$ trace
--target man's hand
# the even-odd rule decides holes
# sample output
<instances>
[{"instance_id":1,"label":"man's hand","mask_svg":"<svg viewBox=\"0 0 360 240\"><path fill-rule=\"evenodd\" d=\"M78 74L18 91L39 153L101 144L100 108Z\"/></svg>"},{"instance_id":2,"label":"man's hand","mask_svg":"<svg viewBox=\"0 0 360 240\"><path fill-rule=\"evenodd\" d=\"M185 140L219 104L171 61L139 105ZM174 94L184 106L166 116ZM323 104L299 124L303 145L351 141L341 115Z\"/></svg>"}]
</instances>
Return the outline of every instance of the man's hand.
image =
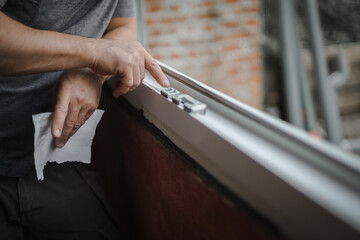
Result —
<instances>
[{"instance_id":1,"label":"man's hand","mask_svg":"<svg viewBox=\"0 0 360 240\"><path fill-rule=\"evenodd\" d=\"M53 91L53 96L54 112L52 126L52 135L56 138L55 143L57 147L63 147L71 136L79 129L92 114L98 106L101 94L102 85L105 79L104 77L96 74L89 69L77 69L64 72L58 81Z\"/></svg>"},{"instance_id":2,"label":"man's hand","mask_svg":"<svg viewBox=\"0 0 360 240\"><path fill-rule=\"evenodd\" d=\"M144 68L146 68L159 83L164 87L168 87L168 81L155 60L147 53L140 43L131 40L135 35L136 18L131 18L125 19L118 18L111 21L105 35L100 39L88 38L80 36L50 31L40 30L28 27L12 19L0 11L0 75L23 75L53 71L61 71L65 70L91 67L98 74L117 75L121 77L121 82L119 82L114 92L116 97L140 84L144 75Z\"/></svg>"},{"instance_id":3,"label":"man's hand","mask_svg":"<svg viewBox=\"0 0 360 240\"><path fill-rule=\"evenodd\" d=\"M97 108L101 94L101 87L106 78L105 74L115 74L119 78L115 85L113 93L114 97L118 97L123 94L136 88L143 80L145 76L145 69L147 69L158 82L164 87L168 87L169 83L166 77L157 63L137 41L101 39L101 43L105 41L106 45L98 44L102 49L100 56L101 62L93 64L92 69L85 69L71 70L64 73L59 80L54 89L54 113L52 127L52 134L57 139L55 143L57 147L63 147L71 136L81 127Z\"/></svg>"},{"instance_id":4,"label":"man's hand","mask_svg":"<svg viewBox=\"0 0 360 240\"><path fill-rule=\"evenodd\" d=\"M158 64L142 46L139 42L134 41L136 34L136 18L113 18L110 22L102 39L87 38L80 36L31 28L12 19L0 11L0 75L24 75L45 72L70 70L64 73L56 89L55 111L52 127L52 133L56 140L57 146L63 146L71 135L89 118L98 105L102 83L105 75L114 75L119 77L114 90L113 95L117 97L137 87L145 77L145 69L164 87L169 87L169 82ZM88 71L87 77L78 72ZM72 70L70 69L83 69L81 70Z\"/></svg>"},{"instance_id":5,"label":"man's hand","mask_svg":"<svg viewBox=\"0 0 360 240\"><path fill-rule=\"evenodd\" d=\"M103 39L98 40L94 53L98 53L90 69L99 74L103 74L116 75L120 78L117 82L113 93L114 97L119 97L120 95L132 90L138 86L143 80L145 76L145 69L149 71L152 76L164 87L169 87L169 82L156 61L142 46L139 42L135 41Z\"/></svg>"}]
</instances>

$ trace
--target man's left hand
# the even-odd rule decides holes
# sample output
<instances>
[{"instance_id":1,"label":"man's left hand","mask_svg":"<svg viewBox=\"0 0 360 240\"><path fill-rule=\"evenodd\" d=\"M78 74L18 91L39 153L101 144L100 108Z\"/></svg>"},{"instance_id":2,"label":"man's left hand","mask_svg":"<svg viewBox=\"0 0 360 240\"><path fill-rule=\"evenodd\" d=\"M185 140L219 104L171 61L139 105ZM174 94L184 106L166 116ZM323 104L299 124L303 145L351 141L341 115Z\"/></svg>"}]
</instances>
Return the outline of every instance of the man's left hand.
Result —
<instances>
[{"instance_id":1,"label":"man's left hand","mask_svg":"<svg viewBox=\"0 0 360 240\"><path fill-rule=\"evenodd\" d=\"M105 80L104 76L99 75L88 69L77 69L64 72L55 86L53 93L53 98L54 112L52 126L52 134L55 138L55 145L60 148L64 146L68 140L85 122L93 113L99 105L102 85Z\"/></svg>"}]
</instances>

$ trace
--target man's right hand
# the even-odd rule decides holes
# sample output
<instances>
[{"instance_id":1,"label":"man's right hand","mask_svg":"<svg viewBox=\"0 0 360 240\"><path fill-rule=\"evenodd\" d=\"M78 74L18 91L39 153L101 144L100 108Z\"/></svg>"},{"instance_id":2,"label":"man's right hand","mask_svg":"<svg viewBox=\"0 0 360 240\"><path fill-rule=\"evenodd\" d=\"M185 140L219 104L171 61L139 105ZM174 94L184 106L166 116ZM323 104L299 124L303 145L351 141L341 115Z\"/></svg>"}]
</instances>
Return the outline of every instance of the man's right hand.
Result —
<instances>
[{"instance_id":1,"label":"man's right hand","mask_svg":"<svg viewBox=\"0 0 360 240\"><path fill-rule=\"evenodd\" d=\"M164 87L168 87L169 83L156 61L148 54L141 44L135 41L106 39L95 39L50 31L40 30L28 27L10 18L0 11L0 75L24 75L38 73L76 69L91 67L94 72L102 74L115 75L120 77L118 82L114 91L115 98L142 83L145 73L146 68L156 80Z\"/></svg>"},{"instance_id":2,"label":"man's right hand","mask_svg":"<svg viewBox=\"0 0 360 240\"><path fill-rule=\"evenodd\" d=\"M145 69L149 71L152 76L164 87L169 87L169 82L156 61L142 46L139 42L135 41L104 39L96 40L94 52L95 54L94 60L90 67L95 73L106 75L114 75L119 76L119 80L117 82L113 94L115 98L137 87L143 80L145 76Z\"/></svg>"}]
</instances>

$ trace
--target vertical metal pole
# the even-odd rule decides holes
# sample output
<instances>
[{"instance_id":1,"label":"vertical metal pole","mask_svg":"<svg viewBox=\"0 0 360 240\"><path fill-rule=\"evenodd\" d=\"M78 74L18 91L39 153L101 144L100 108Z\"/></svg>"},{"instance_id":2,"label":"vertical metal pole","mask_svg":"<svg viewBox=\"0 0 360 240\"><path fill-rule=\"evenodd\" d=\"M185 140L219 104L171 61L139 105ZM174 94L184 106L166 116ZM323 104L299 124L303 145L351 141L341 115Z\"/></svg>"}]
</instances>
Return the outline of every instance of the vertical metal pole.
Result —
<instances>
[{"instance_id":1,"label":"vertical metal pole","mask_svg":"<svg viewBox=\"0 0 360 240\"><path fill-rule=\"evenodd\" d=\"M286 96L286 103L288 118L289 122L293 124L298 127L303 128L304 126L303 120L301 112L301 104L299 91L297 77L297 68L295 58L295 54L294 50L295 46L293 38L293 27L291 21L291 16L293 4L293 0L280 0L281 34L283 46L282 52L284 80L285 84Z\"/></svg>"},{"instance_id":2,"label":"vertical metal pole","mask_svg":"<svg viewBox=\"0 0 360 240\"><path fill-rule=\"evenodd\" d=\"M315 70L315 74L317 83L317 88L320 100L320 104L323 116L326 126L325 125L328 136L328 139L333 142L339 144L342 138L342 130L340 126L340 122L339 109L335 89L328 80L329 76L322 45L321 44L321 31L316 0L306 0L306 9L308 16L308 23L310 31L311 44Z\"/></svg>"},{"instance_id":3,"label":"vertical metal pole","mask_svg":"<svg viewBox=\"0 0 360 240\"><path fill-rule=\"evenodd\" d=\"M311 132L316 130L316 120L313 100L312 97L311 90L309 85L309 81L305 66L304 61L302 54L302 45L300 40L300 36L298 33L296 25L295 20L294 14L292 14L294 37L296 57L298 80L301 101L303 109L304 119L305 125L305 129Z\"/></svg>"}]
</instances>

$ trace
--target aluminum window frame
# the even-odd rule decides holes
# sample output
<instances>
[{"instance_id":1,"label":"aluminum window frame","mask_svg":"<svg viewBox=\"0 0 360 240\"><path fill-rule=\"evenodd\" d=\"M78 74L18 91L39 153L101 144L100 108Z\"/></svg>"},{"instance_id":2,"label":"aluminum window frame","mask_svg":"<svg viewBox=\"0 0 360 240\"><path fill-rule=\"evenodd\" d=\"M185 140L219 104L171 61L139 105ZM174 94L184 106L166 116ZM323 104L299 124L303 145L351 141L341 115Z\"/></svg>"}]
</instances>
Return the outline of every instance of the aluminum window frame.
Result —
<instances>
[{"instance_id":1,"label":"aluminum window frame","mask_svg":"<svg viewBox=\"0 0 360 240\"><path fill-rule=\"evenodd\" d=\"M344 239L355 239L360 237L360 161L358 157L342 150L331 143L314 139L304 131L271 116L239 102L232 98L161 63L160 64L172 86L182 93L187 94L207 105L206 115L186 112L160 94L162 88L148 73L143 84L133 91L123 96L136 108L143 111L145 117L163 132L166 136L191 157L211 175L236 195L273 222L290 239Z\"/></svg>"},{"instance_id":2,"label":"aluminum window frame","mask_svg":"<svg viewBox=\"0 0 360 240\"><path fill-rule=\"evenodd\" d=\"M246 105L164 64L159 62L174 88L206 104L208 112L204 115L185 112L160 94L161 87L148 73L143 84L133 91L123 96L136 108L143 111L145 117L158 128L172 141L217 180L237 196L274 223L289 239L359 239L360 233L360 158L342 150L337 146L327 142L314 139L304 131L292 125ZM146 46L144 19L145 13L142 7L142 0L137 0L138 8L138 39Z\"/></svg>"}]
</instances>

